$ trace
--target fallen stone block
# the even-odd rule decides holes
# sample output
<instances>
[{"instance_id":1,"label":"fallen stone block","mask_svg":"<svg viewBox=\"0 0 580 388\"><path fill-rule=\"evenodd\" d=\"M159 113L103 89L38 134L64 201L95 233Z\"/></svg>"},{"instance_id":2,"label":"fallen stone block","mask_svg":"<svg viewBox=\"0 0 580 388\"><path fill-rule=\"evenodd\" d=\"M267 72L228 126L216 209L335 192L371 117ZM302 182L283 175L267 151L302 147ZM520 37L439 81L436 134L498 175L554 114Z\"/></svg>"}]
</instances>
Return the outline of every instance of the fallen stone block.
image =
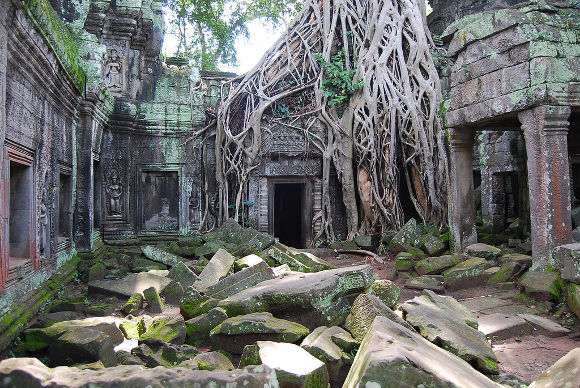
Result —
<instances>
[{"instance_id":1,"label":"fallen stone block","mask_svg":"<svg viewBox=\"0 0 580 388\"><path fill-rule=\"evenodd\" d=\"M550 254L551 261L556 269L557 268L563 280L564 279L576 283L580 283L580 242L563 245L554 248Z\"/></svg>"},{"instance_id":2,"label":"fallen stone block","mask_svg":"<svg viewBox=\"0 0 580 388\"><path fill-rule=\"evenodd\" d=\"M70 365L79 363L101 361L105 367L109 367L117 365L117 360L115 355L113 342L110 336L101 331L85 327L77 327L67 331L55 340L49 347L49 355L52 362L61 365Z\"/></svg>"},{"instance_id":3,"label":"fallen stone block","mask_svg":"<svg viewBox=\"0 0 580 388\"><path fill-rule=\"evenodd\" d=\"M199 291L204 292L210 287L218 283L220 279L226 276L230 271L236 259L236 258L223 249L219 249L208 263L200 274L198 280L194 283L194 287Z\"/></svg>"},{"instance_id":4,"label":"fallen stone block","mask_svg":"<svg viewBox=\"0 0 580 388\"><path fill-rule=\"evenodd\" d=\"M352 335L357 342L360 342L368 332L374 320L378 316L384 316L412 330L414 330L411 326L377 298L376 296L368 294L360 294L353 303L350 314L346 317L345 327Z\"/></svg>"},{"instance_id":5,"label":"fallen stone block","mask_svg":"<svg viewBox=\"0 0 580 388\"><path fill-rule=\"evenodd\" d=\"M252 362L264 365L276 371L276 376L281 387L312 388L327 388L329 380L326 365L321 361L310 354L300 347L293 344L268 341L258 341L256 345L252 345L251 353L253 353ZM242 363L249 362L248 357L242 357Z\"/></svg>"},{"instance_id":6,"label":"fallen stone block","mask_svg":"<svg viewBox=\"0 0 580 388\"><path fill-rule=\"evenodd\" d=\"M484 334L477 329L477 320L474 314L452 297L438 295L428 289L425 294L404 303L399 307L402 311L406 321L416 328L423 337L436 344L441 343L444 349L451 352L473 365L479 370L487 374L499 374L496 357Z\"/></svg>"},{"instance_id":7,"label":"fallen stone block","mask_svg":"<svg viewBox=\"0 0 580 388\"><path fill-rule=\"evenodd\" d=\"M528 387L531 388L541 388L564 387L577 387L580 380L580 347L577 347L569 352L550 367Z\"/></svg>"},{"instance_id":8,"label":"fallen stone block","mask_svg":"<svg viewBox=\"0 0 580 388\"><path fill-rule=\"evenodd\" d=\"M465 361L453 354L442 349L425 339L421 335L394 322L385 317L379 316L374 321L368 333L365 337L343 386L348 387L372 387L379 386L386 388L429 386L447 386L471 388L482 387L490 387L499 388L500 386L473 368Z\"/></svg>"},{"instance_id":9,"label":"fallen stone block","mask_svg":"<svg viewBox=\"0 0 580 388\"><path fill-rule=\"evenodd\" d=\"M431 234L426 234L420 238L420 243L419 248L423 251L429 256L435 256L441 254L446 248L446 246L440 238L436 237Z\"/></svg>"},{"instance_id":10,"label":"fallen stone block","mask_svg":"<svg viewBox=\"0 0 580 388\"><path fill-rule=\"evenodd\" d=\"M350 311L350 303L349 298L368 289L375 280L374 272L370 266L364 265L323 271L309 274L290 274L281 279L268 280L219 302L219 306L223 308L229 316L233 316L255 312L268 311L274 314L280 313L292 320L313 328L324 325L341 325Z\"/></svg>"},{"instance_id":11,"label":"fallen stone block","mask_svg":"<svg viewBox=\"0 0 580 388\"><path fill-rule=\"evenodd\" d=\"M180 311L183 316L187 319L193 318L197 316L205 313L217 306L219 300L200 294L194 287L189 287L186 291L180 302Z\"/></svg>"},{"instance_id":12,"label":"fallen stone block","mask_svg":"<svg viewBox=\"0 0 580 388\"><path fill-rule=\"evenodd\" d=\"M191 345L196 345L199 341L208 340L210 331L216 327L228 318L228 316L222 308L216 307L206 313L186 321L186 333L187 343Z\"/></svg>"},{"instance_id":13,"label":"fallen stone block","mask_svg":"<svg viewBox=\"0 0 580 388\"><path fill-rule=\"evenodd\" d=\"M446 270L460 263L461 259L453 255L443 255L445 256L433 257L429 257L419 261L415 263L414 268L416 272L420 275L437 275L442 273Z\"/></svg>"},{"instance_id":14,"label":"fallen stone block","mask_svg":"<svg viewBox=\"0 0 580 388\"><path fill-rule=\"evenodd\" d=\"M256 265L264 261L262 258L254 254L250 254L250 255L245 256L242 258L235 261L234 265L235 271L239 271L245 268L252 267L250 266Z\"/></svg>"},{"instance_id":15,"label":"fallen stone block","mask_svg":"<svg viewBox=\"0 0 580 388\"><path fill-rule=\"evenodd\" d=\"M392 309L398 302L400 297L400 289L396 284L389 280L378 279L380 280L375 280L371 287L370 293L376 296L388 307Z\"/></svg>"},{"instance_id":16,"label":"fallen stone block","mask_svg":"<svg viewBox=\"0 0 580 388\"><path fill-rule=\"evenodd\" d=\"M177 282L181 283L184 289L193 285L198 279L197 275L186 266L183 262L179 262L170 269L168 276L169 278Z\"/></svg>"},{"instance_id":17,"label":"fallen stone block","mask_svg":"<svg viewBox=\"0 0 580 388\"><path fill-rule=\"evenodd\" d=\"M208 352L204 353L197 354L192 360L187 360L179 364L182 368L183 367L200 370L223 370L230 371L235 369L232 363L226 356L219 352Z\"/></svg>"},{"instance_id":18,"label":"fallen stone block","mask_svg":"<svg viewBox=\"0 0 580 388\"><path fill-rule=\"evenodd\" d=\"M465 253L467 256L478 257L483 258L487 260L494 260L498 259L501 255L501 249L487 244L481 243L476 243L470 245L465 248Z\"/></svg>"},{"instance_id":19,"label":"fallen stone block","mask_svg":"<svg viewBox=\"0 0 580 388\"><path fill-rule=\"evenodd\" d=\"M580 285L573 283L569 283L566 288L566 301L568 306L573 313L580 319Z\"/></svg>"},{"instance_id":20,"label":"fallen stone block","mask_svg":"<svg viewBox=\"0 0 580 388\"><path fill-rule=\"evenodd\" d=\"M144 296L147 301L149 308L150 312L155 313L161 313L163 310L163 303L155 287L149 287L143 291Z\"/></svg>"},{"instance_id":21,"label":"fallen stone block","mask_svg":"<svg viewBox=\"0 0 580 388\"><path fill-rule=\"evenodd\" d=\"M173 254L157 247L150 245L144 245L146 246L141 246L141 250L146 257L151 260L157 262L170 266L174 266L185 259L179 256Z\"/></svg>"},{"instance_id":22,"label":"fallen stone block","mask_svg":"<svg viewBox=\"0 0 580 388\"><path fill-rule=\"evenodd\" d=\"M445 290L443 282L444 278L440 275L425 275L419 277L408 279L406 283L405 282L405 287L410 289L429 290L439 293L443 293Z\"/></svg>"},{"instance_id":23,"label":"fallen stone block","mask_svg":"<svg viewBox=\"0 0 580 388\"><path fill-rule=\"evenodd\" d=\"M485 258L473 257L443 272L445 288L448 290L453 290L476 287L485 284L487 280L485 273L486 269L492 266Z\"/></svg>"},{"instance_id":24,"label":"fallen stone block","mask_svg":"<svg viewBox=\"0 0 580 388\"><path fill-rule=\"evenodd\" d=\"M571 331L564 327L551 320L537 315L531 314L518 314L519 317L525 319L529 323L536 329L537 333L549 337L553 338L568 335Z\"/></svg>"},{"instance_id":25,"label":"fallen stone block","mask_svg":"<svg viewBox=\"0 0 580 388\"><path fill-rule=\"evenodd\" d=\"M73 367L66 367L48 368L37 359L33 358L10 358L0 362L0 381L10 381L10 385L14 387L32 387L49 386L53 388L87 387L91 386L103 388L131 388L148 386L170 388L195 387L210 387L221 388L232 387L257 388L274 388L279 386L276 375L272 369L264 365L248 367L232 371L215 370L211 371L195 371L182 367L165 368L165 367L148 368L138 365L125 365L108 368L104 371L85 370Z\"/></svg>"},{"instance_id":26,"label":"fallen stone block","mask_svg":"<svg viewBox=\"0 0 580 388\"><path fill-rule=\"evenodd\" d=\"M155 316L151 324L143 334L139 338L139 344L143 343L151 347L157 347L162 345L165 343L170 343L178 345L184 344L186 337L186 331L184 319L180 316Z\"/></svg>"},{"instance_id":27,"label":"fallen stone block","mask_svg":"<svg viewBox=\"0 0 580 388\"><path fill-rule=\"evenodd\" d=\"M298 341L305 337L309 334L309 330L305 327L297 323L276 318L270 313L262 312L232 317L225 320L210 332L210 341L219 348L237 354L241 354L245 346L254 343L259 340L274 340L278 342L286 342L293 343Z\"/></svg>"},{"instance_id":28,"label":"fallen stone block","mask_svg":"<svg viewBox=\"0 0 580 388\"><path fill-rule=\"evenodd\" d=\"M389 250L394 254L398 254L400 252L406 251L412 246L418 246L420 242L420 238L422 234L421 230L418 227L415 219L410 219L393 237L390 242L389 246Z\"/></svg>"},{"instance_id":29,"label":"fallen stone block","mask_svg":"<svg viewBox=\"0 0 580 388\"><path fill-rule=\"evenodd\" d=\"M162 296L167 304L179 306L180 302L186 292L180 282L172 281L163 291Z\"/></svg>"},{"instance_id":30,"label":"fallen stone block","mask_svg":"<svg viewBox=\"0 0 580 388\"><path fill-rule=\"evenodd\" d=\"M495 314L482 315L478 318L479 330L485 334L488 337L499 340L506 339L528 335L533 333L533 327L525 320L517 315L494 313Z\"/></svg>"},{"instance_id":31,"label":"fallen stone block","mask_svg":"<svg viewBox=\"0 0 580 388\"><path fill-rule=\"evenodd\" d=\"M217 283L207 288L205 294L210 297L217 299L224 299L246 289L254 286L264 281L269 280L274 278L274 275L270 267L263 261L262 262L235 273L224 278Z\"/></svg>"},{"instance_id":32,"label":"fallen stone block","mask_svg":"<svg viewBox=\"0 0 580 388\"><path fill-rule=\"evenodd\" d=\"M324 326L317 328L304 339L300 346L317 359L325 363L328 371L331 384L337 386L341 385L349 371L352 360L349 355L358 345L357 341L348 332L341 328L336 326L330 327Z\"/></svg>"},{"instance_id":33,"label":"fallen stone block","mask_svg":"<svg viewBox=\"0 0 580 388\"><path fill-rule=\"evenodd\" d=\"M135 314L138 310L142 308L143 302L143 295L140 293L136 293L132 295L131 295L127 302L124 304L121 310L127 315L131 314Z\"/></svg>"},{"instance_id":34,"label":"fallen stone block","mask_svg":"<svg viewBox=\"0 0 580 388\"><path fill-rule=\"evenodd\" d=\"M519 285L523 288L525 293L537 300L544 301L558 298L559 294L559 289L557 285L557 273L546 271L527 271L519 280Z\"/></svg>"},{"instance_id":35,"label":"fallen stone block","mask_svg":"<svg viewBox=\"0 0 580 388\"><path fill-rule=\"evenodd\" d=\"M161 293L164 289L172 280L162 276L160 276L145 272L130 274L123 278L118 280L101 280L88 283L88 289L89 293L97 293L106 294L128 298L132 296L135 293L143 293L144 290L150 287L155 287L158 293Z\"/></svg>"}]
</instances>

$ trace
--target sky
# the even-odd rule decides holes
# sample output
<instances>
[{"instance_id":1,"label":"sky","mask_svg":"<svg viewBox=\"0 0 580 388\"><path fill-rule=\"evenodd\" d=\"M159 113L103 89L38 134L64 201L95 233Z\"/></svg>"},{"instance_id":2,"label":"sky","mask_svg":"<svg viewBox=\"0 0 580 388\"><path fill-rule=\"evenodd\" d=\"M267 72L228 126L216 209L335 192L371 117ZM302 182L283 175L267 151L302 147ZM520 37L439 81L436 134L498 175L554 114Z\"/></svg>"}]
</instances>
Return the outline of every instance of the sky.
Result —
<instances>
[{"instance_id":1,"label":"sky","mask_svg":"<svg viewBox=\"0 0 580 388\"><path fill-rule=\"evenodd\" d=\"M235 45L237 52L238 62L238 66L230 66L220 65L220 70L242 74L247 72L253 68L262 57L265 52L272 46L285 30L285 26L283 23L275 29L259 20L255 20L247 24L250 36L249 38L239 37ZM165 33L164 42L162 52L167 55L175 52L177 45L177 36L167 33Z\"/></svg>"},{"instance_id":2,"label":"sky","mask_svg":"<svg viewBox=\"0 0 580 388\"><path fill-rule=\"evenodd\" d=\"M259 20L255 20L247 24L248 29L250 34L249 38L239 37L235 45L237 52L238 62L237 66L226 65L220 65L220 70L241 74L248 72L256 65L263 55L277 40L282 35L285 30L285 24L281 24L277 28L273 28ZM169 55L175 51L177 47L177 36L166 33L164 39L164 44L162 50L164 54ZM169 25L167 18L168 10L163 10L166 17L166 26ZM432 10L427 0L427 15Z\"/></svg>"}]
</instances>

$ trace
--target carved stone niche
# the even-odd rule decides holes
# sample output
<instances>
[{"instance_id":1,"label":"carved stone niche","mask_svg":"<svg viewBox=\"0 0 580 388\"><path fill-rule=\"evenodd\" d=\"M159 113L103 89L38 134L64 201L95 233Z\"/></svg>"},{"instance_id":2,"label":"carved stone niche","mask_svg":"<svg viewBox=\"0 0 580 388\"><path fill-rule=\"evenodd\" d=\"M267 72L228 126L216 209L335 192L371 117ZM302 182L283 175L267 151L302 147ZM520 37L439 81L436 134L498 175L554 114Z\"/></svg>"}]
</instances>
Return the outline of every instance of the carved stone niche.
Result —
<instances>
[{"instance_id":1,"label":"carved stone niche","mask_svg":"<svg viewBox=\"0 0 580 388\"><path fill-rule=\"evenodd\" d=\"M159 233L175 233L179 232L181 215L180 211L181 207L180 183L181 173L180 168L159 168L143 167L138 169L137 211L139 230L142 233L156 232Z\"/></svg>"}]
</instances>

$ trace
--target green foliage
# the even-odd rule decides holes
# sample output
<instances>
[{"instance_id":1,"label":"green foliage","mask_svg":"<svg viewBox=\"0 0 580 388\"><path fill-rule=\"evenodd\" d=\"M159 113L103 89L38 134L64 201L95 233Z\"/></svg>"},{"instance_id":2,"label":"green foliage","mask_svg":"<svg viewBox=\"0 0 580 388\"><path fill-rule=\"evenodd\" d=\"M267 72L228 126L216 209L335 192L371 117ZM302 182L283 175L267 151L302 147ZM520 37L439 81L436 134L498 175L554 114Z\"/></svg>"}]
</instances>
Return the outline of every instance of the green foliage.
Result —
<instances>
[{"instance_id":1,"label":"green foliage","mask_svg":"<svg viewBox=\"0 0 580 388\"><path fill-rule=\"evenodd\" d=\"M347 101L355 91L363 86L364 80L360 79L354 82L355 70L349 69L346 62L347 60L344 48L331 57L331 62L326 61L320 53L314 53L315 57L325 70L325 78L321 88L328 99L328 105L334 105L341 104Z\"/></svg>"},{"instance_id":2,"label":"green foliage","mask_svg":"<svg viewBox=\"0 0 580 388\"><path fill-rule=\"evenodd\" d=\"M297 13L302 5L300 0L164 0L164 4L173 12L169 19L170 23L170 31L178 36L179 44L174 55L191 58L201 69L213 71L218 70L218 64L233 64L237 62L235 46L236 39L241 36L248 37L248 30L246 24L251 21L259 19L268 24L277 25L286 17L290 17Z\"/></svg>"}]
</instances>

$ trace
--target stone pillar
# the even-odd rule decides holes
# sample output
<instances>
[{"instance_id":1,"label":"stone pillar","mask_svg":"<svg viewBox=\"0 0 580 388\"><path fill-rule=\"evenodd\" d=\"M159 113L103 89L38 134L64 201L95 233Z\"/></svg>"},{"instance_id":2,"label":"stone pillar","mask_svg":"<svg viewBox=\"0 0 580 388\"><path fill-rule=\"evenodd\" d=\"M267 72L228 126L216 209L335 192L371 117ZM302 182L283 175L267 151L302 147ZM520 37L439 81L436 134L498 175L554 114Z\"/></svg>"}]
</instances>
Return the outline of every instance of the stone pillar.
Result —
<instances>
[{"instance_id":1,"label":"stone pillar","mask_svg":"<svg viewBox=\"0 0 580 388\"><path fill-rule=\"evenodd\" d=\"M450 128L451 136L450 170L449 185L449 220L451 232L450 238L450 242L454 251L459 253L467 246L478 241L475 226L475 203L472 164L472 152L475 131L469 128Z\"/></svg>"},{"instance_id":2,"label":"stone pillar","mask_svg":"<svg viewBox=\"0 0 580 388\"><path fill-rule=\"evenodd\" d=\"M523 132L526 146L531 227L532 251L534 262L534 267L545 268L549 252L556 246L571 242L571 209L569 169L567 137L569 123L570 107L564 106L541 106L520 112L519 118Z\"/></svg>"},{"instance_id":3,"label":"stone pillar","mask_svg":"<svg viewBox=\"0 0 580 388\"><path fill-rule=\"evenodd\" d=\"M5 19L5 5L0 5L0 100L0 292L4 289L6 278L8 274L8 262L9 258L8 243L8 217L7 207L8 205L6 196L8 192L7 170L8 166L5 162L4 157L4 143L6 131L6 82L7 60L7 33L3 23Z\"/></svg>"}]
</instances>

